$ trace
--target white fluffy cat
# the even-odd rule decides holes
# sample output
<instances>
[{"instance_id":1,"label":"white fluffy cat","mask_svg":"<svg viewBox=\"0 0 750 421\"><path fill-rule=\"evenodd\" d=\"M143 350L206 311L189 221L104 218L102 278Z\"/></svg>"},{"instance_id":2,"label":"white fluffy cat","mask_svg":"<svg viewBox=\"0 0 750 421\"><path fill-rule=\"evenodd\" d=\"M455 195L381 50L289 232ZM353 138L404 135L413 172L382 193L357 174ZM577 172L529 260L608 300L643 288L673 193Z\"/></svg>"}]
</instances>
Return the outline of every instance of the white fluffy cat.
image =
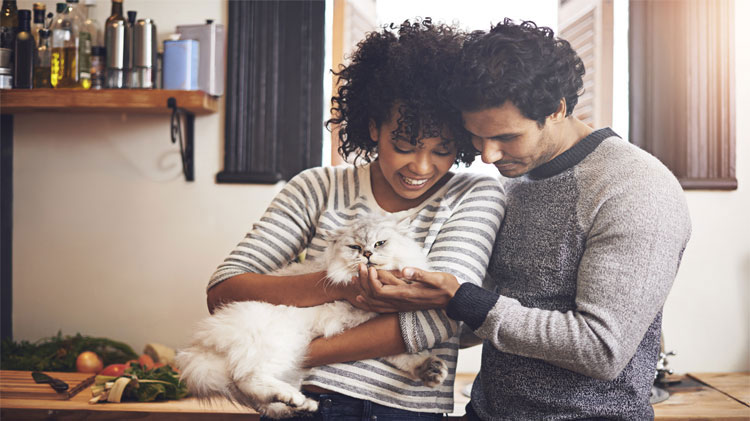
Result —
<instances>
[{"instance_id":1,"label":"white fluffy cat","mask_svg":"<svg viewBox=\"0 0 750 421\"><path fill-rule=\"evenodd\" d=\"M313 307L302 308L251 301L241 301L225 305L213 314L200 322L189 347L179 351L176 360L190 391L201 400L221 396L250 407L271 418L285 418L301 412L315 412L319 403L300 393L301 382L307 372L301 366L311 339L322 336L328 337L365 322L377 314L355 308L345 301L337 301ZM317 259L309 259L303 263L294 263L270 274L289 275L326 271L329 285L350 283L360 263L387 270L400 269L407 266L428 269L428 264L418 245L406 235L408 224L398 224L392 217L368 217L333 232L327 237L328 245L324 254ZM410 377L432 387L439 385L447 375L447 367L444 361L424 351L417 354L402 354L384 358L389 362L405 372Z\"/></svg>"}]
</instances>

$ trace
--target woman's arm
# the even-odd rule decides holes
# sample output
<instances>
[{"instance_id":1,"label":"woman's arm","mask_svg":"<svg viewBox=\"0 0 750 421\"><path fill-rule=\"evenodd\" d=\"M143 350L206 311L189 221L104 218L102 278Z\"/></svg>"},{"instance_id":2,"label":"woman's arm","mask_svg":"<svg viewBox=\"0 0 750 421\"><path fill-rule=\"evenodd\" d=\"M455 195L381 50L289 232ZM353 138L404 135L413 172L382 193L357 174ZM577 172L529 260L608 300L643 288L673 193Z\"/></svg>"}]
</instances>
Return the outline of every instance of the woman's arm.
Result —
<instances>
[{"instance_id":1,"label":"woman's arm","mask_svg":"<svg viewBox=\"0 0 750 421\"><path fill-rule=\"evenodd\" d=\"M261 218L252 228L218 267L212 276L207 289L207 306L212 313L221 303L242 300L259 300L277 304L291 304L299 306L309 306L332 300L329 293L340 299L339 291L324 287L320 282L324 274L320 273L283 277L266 275L294 260L304 250L309 247L317 229L318 220L327 200L334 169L330 168L314 168L302 172L290 180L273 200Z\"/></svg>"},{"instance_id":2,"label":"woman's arm","mask_svg":"<svg viewBox=\"0 0 750 421\"><path fill-rule=\"evenodd\" d=\"M290 276L274 276L249 272L231 277L216 285L207 292L207 304L211 314L219 306L224 303L247 300L262 301L277 305L281 304L302 307L307 307L337 300L346 299L353 300L358 292L355 283L348 286L328 286L325 281L326 273L322 272Z\"/></svg>"},{"instance_id":3,"label":"woman's arm","mask_svg":"<svg viewBox=\"0 0 750 421\"><path fill-rule=\"evenodd\" d=\"M306 368L335 363L361 360L399 354L406 352L406 346L402 338L398 314L384 314L335 336L328 338L320 338L313 340L309 346L305 364Z\"/></svg>"}]
</instances>

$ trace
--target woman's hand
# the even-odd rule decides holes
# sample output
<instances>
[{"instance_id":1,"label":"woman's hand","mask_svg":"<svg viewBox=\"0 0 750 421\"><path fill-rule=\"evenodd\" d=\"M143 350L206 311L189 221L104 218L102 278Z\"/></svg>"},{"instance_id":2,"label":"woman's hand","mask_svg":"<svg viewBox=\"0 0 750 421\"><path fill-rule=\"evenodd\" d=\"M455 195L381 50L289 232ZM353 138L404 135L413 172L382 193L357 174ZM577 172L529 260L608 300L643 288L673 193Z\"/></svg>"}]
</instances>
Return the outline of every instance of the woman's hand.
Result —
<instances>
[{"instance_id":1,"label":"woman's hand","mask_svg":"<svg viewBox=\"0 0 750 421\"><path fill-rule=\"evenodd\" d=\"M441 272L428 272L420 269L410 268L405 268L401 273L378 270L360 265L359 270L358 285L360 291L353 305L366 310L382 313L419 310L439 308L444 308L453 296L460 285L453 275Z\"/></svg>"}]
</instances>

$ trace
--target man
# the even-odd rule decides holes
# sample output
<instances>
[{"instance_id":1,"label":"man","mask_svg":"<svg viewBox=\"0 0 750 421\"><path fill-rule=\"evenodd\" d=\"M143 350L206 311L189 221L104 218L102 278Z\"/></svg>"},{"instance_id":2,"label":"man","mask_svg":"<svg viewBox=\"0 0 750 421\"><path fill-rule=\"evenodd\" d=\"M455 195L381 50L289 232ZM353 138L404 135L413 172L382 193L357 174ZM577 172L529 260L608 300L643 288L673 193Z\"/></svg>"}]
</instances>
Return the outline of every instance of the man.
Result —
<instances>
[{"instance_id":1,"label":"man","mask_svg":"<svg viewBox=\"0 0 750 421\"><path fill-rule=\"evenodd\" d=\"M363 291L358 300L361 306L379 311L445 307L448 317L464 322L484 343L481 370L473 385L467 418L484 420L653 419L649 398L660 346L662 310L690 234L690 219L682 190L676 179L657 159L620 138L609 128L594 130L571 115L582 87L583 63L567 42L556 38L551 30L526 21L518 25L507 19L487 33L474 33L464 46L462 63L447 89L453 102L462 110L464 124L484 162L492 163L508 179L506 215L496 241L485 282L493 291L461 282L449 274L405 269L403 276L416 282L407 285L386 272L359 270Z\"/></svg>"}]
</instances>

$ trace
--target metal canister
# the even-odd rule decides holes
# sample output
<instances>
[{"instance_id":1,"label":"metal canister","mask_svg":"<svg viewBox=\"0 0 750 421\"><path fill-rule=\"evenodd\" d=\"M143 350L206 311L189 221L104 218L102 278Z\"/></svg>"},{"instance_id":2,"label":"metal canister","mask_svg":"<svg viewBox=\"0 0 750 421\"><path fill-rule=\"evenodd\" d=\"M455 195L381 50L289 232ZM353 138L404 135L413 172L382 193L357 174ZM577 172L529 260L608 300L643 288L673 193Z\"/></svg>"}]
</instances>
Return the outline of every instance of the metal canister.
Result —
<instances>
[{"instance_id":1,"label":"metal canister","mask_svg":"<svg viewBox=\"0 0 750 421\"><path fill-rule=\"evenodd\" d=\"M106 80L105 84L107 88L126 88L125 70L126 32L126 22L123 20L115 20L117 21L108 22L105 28L106 52Z\"/></svg>"},{"instance_id":2,"label":"metal canister","mask_svg":"<svg viewBox=\"0 0 750 421\"><path fill-rule=\"evenodd\" d=\"M136 75L134 69L134 33L136 22L137 11L127 11L127 23L125 29L125 49L124 56L125 78L127 87L131 88L135 88L139 87L136 82Z\"/></svg>"},{"instance_id":3,"label":"metal canister","mask_svg":"<svg viewBox=\"0 0 750 421\"><path fill-rule=\"evenodd\" d=\"M139 19L134 28L134 54L133 71L136 73L134 79L136 88L155 88L156 84L157 66L158 54L156 28L154 21L151 19Z\"/></svg>"}]
</instances>

